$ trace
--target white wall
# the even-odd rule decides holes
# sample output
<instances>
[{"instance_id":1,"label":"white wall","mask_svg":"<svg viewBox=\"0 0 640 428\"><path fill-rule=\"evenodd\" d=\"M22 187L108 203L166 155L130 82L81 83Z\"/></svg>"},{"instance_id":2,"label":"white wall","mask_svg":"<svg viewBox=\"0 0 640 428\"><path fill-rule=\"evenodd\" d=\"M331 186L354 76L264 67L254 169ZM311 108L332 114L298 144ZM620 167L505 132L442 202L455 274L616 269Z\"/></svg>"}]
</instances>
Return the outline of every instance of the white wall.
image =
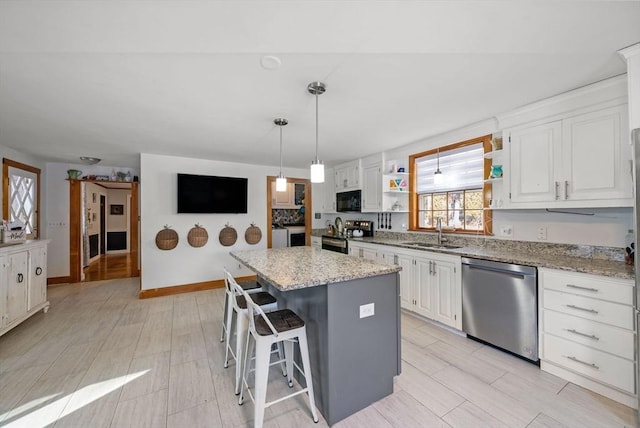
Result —
<instances>
[{"instance_id":1,"label":"white wall","mask_svg":"<svg viewBox=\"0 0 640 428\"><path fill-rule=\"evenodd\" d=\"M107 189L107 204L106 209L107 218L106 227L108 232L119 232L128 230L128 221L129 217L128 208L128 198L131 194L131 190L125 189ZM115 205L123 205L123 215L111 215L111 205Z\"/></svg>"},{"instance_id":2,"label":"white wall","mask_svg":"<svg viewBox=\"0 0 640 428\"><path fill-rule=\"evenodd\" d=\"M141 289L149 289L196 283L222 279L225 265L234 275L251 275L247 269L239 267L239 263L229 255L229 251L266 248L267 221L266 176L278 174L277 167L265 166L147 154L141 154L140 194L141 216ZM177 173L187 173L248 178L248 214L177 214ZM155 237L165 224L169 225L179 234L179 243L174 250L164 251L156 248ZM187 233L197 222L207 229L209 236L208 244L199 248L192 248L187 241ZM239 235L236 244L230 247L224 247L219 242L218 235L227 222L234 227ZM244 239L244 232L254 222L263 232L262 240L257 245L248 245ZM288 168L284 171L287 176L299 178L309 178L309 170Z\"/></svg>"},{"instance_id":3,"label":"white wall","mask_svg":"<svg viewBox=\"0 0 640 428\"><path fill-rule=\"evenodd\" d=\"M69 256L69 186L67 170L74 169L83 171L83 175L93 174L98 175L111 175L112 171L128 171L130 170L111 166L93 165L89 166L80 164L64 163L46 163L46 181L43 186L46 196L46 238L51 240L48 253L48 277L62 277L70 275ZM131 168L131 175L139 175L137 170Z\"/></svg>"}]
</instances>

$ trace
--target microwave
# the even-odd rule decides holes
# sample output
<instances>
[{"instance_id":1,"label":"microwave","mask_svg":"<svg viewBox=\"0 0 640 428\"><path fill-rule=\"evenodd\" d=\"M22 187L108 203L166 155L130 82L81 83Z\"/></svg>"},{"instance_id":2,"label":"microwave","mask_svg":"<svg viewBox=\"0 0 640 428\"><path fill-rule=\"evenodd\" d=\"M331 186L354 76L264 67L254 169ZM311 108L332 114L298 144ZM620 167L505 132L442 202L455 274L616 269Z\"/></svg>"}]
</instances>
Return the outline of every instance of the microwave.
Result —
<instances>
[{"instance_id":1,"label":"microwave","mask_svg":"<svg viewBox=\"0 0 640 428\"><path fill-rule=\"evenodd\" d=\"M337 212L361 212L361 190L353 190L355 191L341 192L336 193L336 208Z\"/></svg>"}]
</instances>

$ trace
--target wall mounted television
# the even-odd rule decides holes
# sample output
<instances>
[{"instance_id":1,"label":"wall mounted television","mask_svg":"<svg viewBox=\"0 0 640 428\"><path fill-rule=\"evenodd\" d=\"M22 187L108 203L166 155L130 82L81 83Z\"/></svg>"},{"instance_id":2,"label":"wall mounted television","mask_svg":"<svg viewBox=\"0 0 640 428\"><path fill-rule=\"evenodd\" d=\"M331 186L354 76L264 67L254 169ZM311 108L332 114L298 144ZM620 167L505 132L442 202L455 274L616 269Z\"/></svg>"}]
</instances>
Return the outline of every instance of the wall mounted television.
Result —
<instances>
[{"instance_id":1,"label":"wall mounted television","mask_svg":"<svg viewBox=\"0 0 640 428\"><path fill-rule=\"evenodd\" d=\"M178 173L178 213L247 213L248 178L210 176Z\"/></svg>"}]
</instances>

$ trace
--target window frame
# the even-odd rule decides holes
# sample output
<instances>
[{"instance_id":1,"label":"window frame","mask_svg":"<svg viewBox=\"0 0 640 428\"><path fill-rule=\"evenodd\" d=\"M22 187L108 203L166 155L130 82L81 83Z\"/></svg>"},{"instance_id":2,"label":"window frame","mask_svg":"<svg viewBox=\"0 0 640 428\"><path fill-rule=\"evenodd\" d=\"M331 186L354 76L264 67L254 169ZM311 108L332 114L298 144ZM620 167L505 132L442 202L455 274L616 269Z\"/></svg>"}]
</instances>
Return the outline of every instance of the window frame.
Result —
<instances>
[{"instance_id":1,"label":"window frame","mask_svg":"<svg viewBox=\"0 0 640 428\"><path fill-rule=\"evenodd\" d=\"M9 191L9 167L23 170L32 173L36 175L36 205L35 209L36 219L33 236L29 237L29 239L40 239L40 231L41 217L40 213L41 193L41 169L15 161L7 158L3 158L3 202L2 204L3 218L9 220L9 202L10 198Z\"/></svg>"},{"instance_id":2,"label":"window frame","mask_svg":"<svg viewBox=\"0 0 640 428\"><path fill-rule=\"evenodd\" d=\"M419 195L417 192L417 181L416 160L425 156L434 155L439 151L441 156L444 152L480 143L482 143L484 155L492 150L491 139L492 141L492 134L486 135L455 143L410 155L409 158L409 231L435 232L435 226L427 228L419 226ZM492 193L492 184L485 179L482 186L483 200L483 213L482 217L483 225L483 230L457 230L449 232L443 228L443 233L450 233L476 235L493 235L492 226L492 211L489 204ZM491 169L492 160L484 157L483 177L488 177ZM448 190L447 193L455 192L457 190ZM444 193L442 192L430 192L433 194Z\"/></svg>"}]
</instances>

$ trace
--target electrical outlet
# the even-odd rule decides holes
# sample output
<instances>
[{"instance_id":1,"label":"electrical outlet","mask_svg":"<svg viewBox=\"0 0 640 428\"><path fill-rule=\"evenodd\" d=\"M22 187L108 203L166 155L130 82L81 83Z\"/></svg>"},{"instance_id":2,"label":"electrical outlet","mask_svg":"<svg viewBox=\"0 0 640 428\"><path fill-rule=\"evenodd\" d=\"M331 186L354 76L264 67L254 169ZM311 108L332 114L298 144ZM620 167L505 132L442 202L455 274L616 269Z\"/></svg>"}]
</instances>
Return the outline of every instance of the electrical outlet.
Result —
<instances>
[{"instance_id":1,"label":"electrical outlet","mask_svg":"<svg viewBox=\"0 0 640 428\"><path fill-rule=\"evenodd\" d=\"M540 240L547 240L547 229L545 226L542 226L538 227L537 235L537 239Z\"/></svg>"},{"instance_id":2,"label":"electrical outlet","mask_svg":"<svg viewBox=\"0 0 640 428\"><path fill-rule=\"evenodd\" d=\"M407 226L406 224L402 224L401 227L402 230L405 231L407 230Z\"/></svg>"},{"instance_id":3,"label":"electrical outlet","mask_svg":"<svg viewBox=\"0 0 640 428\"><path fill-rule=\"evenodd\" d=\"M375 312L375 304L373 303L369 303L371 304L362 305L359 307L360 311L360 318L363 318L373 316Z\"/></svg>"},{"instance_id":4,"label":"electrical outlet","mask_svg":"<svg viewBox=\"0 0 640 428\"><path fill-rule=\"evenodd\" d=\"M513 236L513 226L511 225L502 225L500 228L500 232L501 236L509 236L507 237Z\"/></svg>"}]
</instances>

